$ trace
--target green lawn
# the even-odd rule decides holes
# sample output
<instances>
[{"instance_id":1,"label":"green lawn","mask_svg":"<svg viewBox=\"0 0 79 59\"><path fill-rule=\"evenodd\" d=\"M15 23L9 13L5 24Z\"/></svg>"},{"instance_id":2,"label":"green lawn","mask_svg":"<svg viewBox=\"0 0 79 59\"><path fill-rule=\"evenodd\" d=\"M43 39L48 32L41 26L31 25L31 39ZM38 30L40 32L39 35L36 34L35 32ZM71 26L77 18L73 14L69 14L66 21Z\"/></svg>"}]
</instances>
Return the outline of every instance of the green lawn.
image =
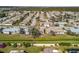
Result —
<instances>
[{"instance_id":1,"label":"green lawn","mask_svg":"<svg viewBox=\"0 0 79 59\"><path fill-rule=\"evenodd\" d=\"M33 47L35 46L26 48L26 51L32 53L37 53L42 51L42 47Z\"/></svg>"},{"instance_id":2,"label":"green lawn","mask_svg":"<svg viewBox=\"0 0 79 59\"><path fill-rule=\"evenodd\" d=\"M34 38L31 36L22 35L18 34L14 35L10 35L0 34L0 42L26 42L39 43L54 43L67 42L72 43L79 44L79 36L75 36L63 35L52 36L48 35L42 37Z\"/></svg>"},{"instance_id":3,"label":"green lawn","mask_svg":"<svg viewBox=\"0 0 79 59\"><path fill-rule=\"evenodd\" d=\"M35 46L24 48L26 47L16 47L16 48L9 46L8 46L4 48L0 48L0 51L5 51L3 52L8 53L12 50L22 50L26 51L30 53L36 53L41 52L42 48L43 47L33 47Z\"/></svg>"},{"instance_id":4,"label":"green lawn","mask_svg":"<svg viewBox=\"0 0 79 59\"><path fill-rule=\"evenodd\" d=\"M22 35L20 34L12 35L0 34L0 40L13 40L11 41L16 40L28 40L26 41L31 40L36 40L34 41L43 40L41 41L46 40L51 41L49 40L54 41L67 41L71 40L74 41L72 40L77 41L75 40L79 41L79 36L75 36L63 35L59 35L55 36L47 35L42 37L34 38L31 36Z\"/></svg>"}]
</instances>

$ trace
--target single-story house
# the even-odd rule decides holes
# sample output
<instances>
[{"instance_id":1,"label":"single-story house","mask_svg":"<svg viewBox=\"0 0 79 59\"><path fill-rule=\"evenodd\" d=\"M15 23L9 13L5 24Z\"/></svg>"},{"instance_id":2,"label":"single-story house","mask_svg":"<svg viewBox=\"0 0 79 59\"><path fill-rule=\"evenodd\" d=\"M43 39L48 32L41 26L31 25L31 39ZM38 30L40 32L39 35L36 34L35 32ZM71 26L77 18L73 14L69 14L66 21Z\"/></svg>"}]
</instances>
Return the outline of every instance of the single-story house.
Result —
<instances>
[{"instance_id":1,"label":"single-story house","mask_svg":"<svg viewBox=\"0 0 79 59\"><path fill-rule=\"evenodd\" d=\"M44 48L43 51L43 53L53 53L52 48Z\"/></svg>"},{"instance_id":2,"label":"single-story house","mask_svg":"<svg viewBox=\"0 0 79 59\"><path fill-rule=\"evenodd\" d=\"M61 27L51 27L47 28L43 27L40 27L39 32L40 30L41 34L47 33L48 34L65 34L66 30L65 30Z\"/></svg>"},{"instance_id":3,"label":"single-story house","mask_svg":"<svg viewBox=\"0 0 79 59\"><path fill-rule=\"evenodd\" d=\"M40 26L46 27L44 28L48 28L50 25L51 24L47 21L43 22L42 23L41 21Z\"/></svg>"},{"instance_id":4,"label":"single-story house","mask_svg":"<svg viewBox=\"0 0 79 59\"><path fill-rule=\"evenodd\" d=\"M20 29L18 28L5 28L2 30L3 34L15 34L19 33Z\"/></svg>"},{"instance_id":5,"label":"single-story house","mask_svg":"<svg viewBox=\"0 0 79 59\"><path fill-rule=\"evenodd\" d=\"M75 21L77 22L73 22L73 24L75 27L79 27L79 21Z\"/></svg>"},{"instance_id":6,"label":"single-story house","mask_svg":"<svg viewBox=\"0 0 79 59\"><path fill-rule=\"evenodd\" d=\"M79 28L75 28L73 27L69 29L71 30L70 31L76 34L79 34Z\"/></svg>"},{"instance_id":7,"label":"single-story house","mask_svg":"<svg viewBox=\"0 0 79 59\"><path fill-rule=\"evenodd\" d=\"M54 22L54 25L56 25L60 27L64 27L67 23L68 22Z\"/></svg>"},{"instance_id":8,"label":"single-story house","mask_svg":"<svg viewBox=\"0 0 79 59\"><path fill-rule=\"evenodd\" d=\"M44 34L45 32L45 27L40 27L39 31L40 31L41 34Z\"/></svg>"},{"instance_id":9,"label":"single-story house","mask_svg":"<svg viewBox=\"0 0 79 59\"><path fill-rule=\"evenodd\" d=\"M29 35L29 29L27 28L23 29L25 30L25 34L28 35Z\"/></svg>"},{"instance_id":10,"label":"single-story house","mask_svg":"<svg viewBox=\"0 0 79 59\"><path fill-rule=\"evenodd\" d=\"M59 53L61 52L57 49L49 48L44 48L43 51L43 53Z\"/></svg>"},{"instance_id":11,"label":"single-story house","mask_svg":"<svg viewBox=\"0 0 79 59\"><path fill-rule=\"evenodd\" d=\"M58 35L65 34L66 31L64 30L60 27L51 27L50 30L51 28L50 32L50 34L52 30L54 34Z\"/></svg>"},{"instance_id":12,"label":"single-story house","mask_svg":"<svg viewBox=\"0 0 79 59\"><path fill-rule=\"evenodd\" d=\"M22 34L29 35L29 28L27 27L23 28L25 27L21 28L20 29L20 33Z\"/></svg>"}]
</instances>

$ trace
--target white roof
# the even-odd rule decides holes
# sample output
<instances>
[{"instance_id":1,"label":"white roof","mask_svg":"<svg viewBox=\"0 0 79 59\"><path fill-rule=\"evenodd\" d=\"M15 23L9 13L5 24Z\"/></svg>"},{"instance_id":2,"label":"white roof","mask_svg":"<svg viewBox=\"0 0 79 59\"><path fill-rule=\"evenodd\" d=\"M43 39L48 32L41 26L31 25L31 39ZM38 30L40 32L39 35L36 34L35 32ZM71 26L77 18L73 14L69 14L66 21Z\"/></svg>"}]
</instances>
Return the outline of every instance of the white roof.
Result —
<instances>
[{"instance_id":1,"label":"white roof","mask_svg":"<svg viewBox=\"0 0 79 59\"><path fill-rule=\"evenodd\" d=\"M59 51L55 49L51 51L55 52L53 53L58 53Z\"/></svg>"},{"instance_id":2,"label":"white roof","mask_svg":"<svg viewBox=\"0 0 79 59\"><path fill-rule=\"evenodd\" d=\"M3 29L3 33L4 32L12 31L11 32L19 31L19 28L7 28Z\"/></svg>"},{"instance_id":3,"label":"white roof","mask_svg":"<svg viewBox=\"0 0 79 59\"><path fill-rule=\"evenodd\" d=\"M18 53L20 51L16 50L11 50L10 53Z\"/></svg>"}]
</instances>

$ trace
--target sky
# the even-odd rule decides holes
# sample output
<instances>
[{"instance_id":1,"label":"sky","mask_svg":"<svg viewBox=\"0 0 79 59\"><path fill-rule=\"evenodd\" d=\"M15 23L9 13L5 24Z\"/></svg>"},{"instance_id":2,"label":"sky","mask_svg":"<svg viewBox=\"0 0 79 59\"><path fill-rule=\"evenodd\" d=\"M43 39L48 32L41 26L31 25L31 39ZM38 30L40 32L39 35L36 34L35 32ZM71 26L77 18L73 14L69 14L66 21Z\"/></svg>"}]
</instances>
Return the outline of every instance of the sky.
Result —
<instances>
[{"instance_id":1,"label":"sky","mask_svg":"<svg viewBox=\"0 0 79 59\"><path fill-rule=\"evenodd\" d=\"M0 6L79 6L79 0L0 0Z\"/></svg>"}]
</instances>

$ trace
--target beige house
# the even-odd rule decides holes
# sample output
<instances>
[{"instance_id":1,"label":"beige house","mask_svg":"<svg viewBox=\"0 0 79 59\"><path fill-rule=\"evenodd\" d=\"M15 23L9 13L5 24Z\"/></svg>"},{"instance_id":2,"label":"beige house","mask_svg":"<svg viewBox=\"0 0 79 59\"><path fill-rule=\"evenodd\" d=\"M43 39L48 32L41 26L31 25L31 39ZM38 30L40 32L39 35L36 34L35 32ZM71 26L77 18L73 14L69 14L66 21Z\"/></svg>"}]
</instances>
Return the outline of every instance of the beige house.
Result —
<instances>
[{"instance_id":1,"label":"beige house","mask_svg":"<svg viewBox=\"0 0 79 59\"><path fill-rule=\"evenodd\" d=\"M60 35L65 34L66 31L64 30L60 27L51 27L47 28L43 27L40 27L40 31L42 34L46 34L44 33L49 34L56 34Z\"/></svg>"},{"instance_id":2,"label":"beige house","mask_svg":"<svg viewBox=\"0 0 79 59\"><path fill-rule=\"evenodd\" d=\"M65 34L66 31L64 30L60 27L51 27L51 32L52 30L54 34Z\"/></svg>"}]
</instances>

